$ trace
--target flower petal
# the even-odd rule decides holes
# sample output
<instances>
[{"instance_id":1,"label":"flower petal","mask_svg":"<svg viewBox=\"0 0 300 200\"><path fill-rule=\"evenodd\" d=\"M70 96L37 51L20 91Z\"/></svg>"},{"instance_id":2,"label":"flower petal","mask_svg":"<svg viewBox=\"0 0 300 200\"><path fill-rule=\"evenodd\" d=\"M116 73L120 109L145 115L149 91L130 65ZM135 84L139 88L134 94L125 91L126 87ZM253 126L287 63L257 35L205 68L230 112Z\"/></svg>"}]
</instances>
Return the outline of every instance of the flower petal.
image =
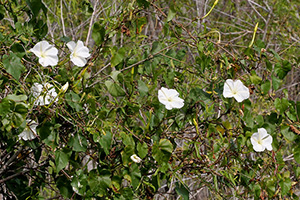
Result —
<instances>
[{"instance_id":1,"label":"flower petal","mask_svg":"<svg viewBox=\"0 0 300 200\"><path fill-rule=\"evenodd\" d=\"M56 56L57 58L58 51L55 47L51 46L51 48L49 48L45 51L45 55L48 56Z\"/></svg>"},{"instance_id":2,"label":"flower petal","mask_svg":"<svg viewBox=\"0 0 300 200\"><path fill-rule=\"evenodd\" d=\"M249 89L244 85L243 84L240 80L236 80L235 85L236 91L237 89L237 93L234 97L238 102L242 102L244 100L249 98L250 94Z\"/></svg>"},{"instance_id":3,"label":"flower petal","mask_svg":"<svg viewBox=\"0 0 300 200\"><path fill-rule=\"evenodd\" d=\"M83 47L81 48L77 48L76 51L76 55L81 57L86 58L90 56L89 49L87 47Z\"/></svg>"},{"instance_id":4,"label":"flower petal","mask_svg":"<svg viewBox=\"0 0 300 200\"><path fill-rule=\"evenodd\" d=\"M36 127L39 125L33 120L26 120L26 128L18 135L19 139L22 139L26 141L27 140L33 140L36 136Z\"/></svg>"},{"instance_id":5,"label":"flower petal","mask_svg":"<svg viewBox=\"0 0 300 200\"><path fill-rule=\"evenodd\" d=\"M67 43L67 46L70 50L71 51L73 52L76 46L76 43L73 41L71 41Z\"/></svg>"},{"instance_id":6,"label":"flower petal","mask_svg":"<svg viewBox=\"0 0 300 200\"><path fill-rule=\"evenodd\" d=\"M173 99L172 104L171 104L173 108L178 108L179 109L183 107L184 105L184 100L178 97L177 97Z\"/></svg>"},{"instance_id":7,"label":"flower petal","mask_svg":"<svg viewBox=\"0 0 300 200\"><path fill-rule=\"evenodd\" d=\"M50 55L52 56L48 56L44 58L45 57L41 57L39 58L39 62L43 67L50 66L48 65L53 66L57 65L58 61L58 56L54 56Z\"/></svg>"},{"instance_id":8,"label":"flower petal","mask_svg":"<svg viewBox=\"0 0 300 200\"><path fill-rule=\"evenodd\" d=\"M227 79L225 83L224 82L223 95L225 98L230 98L234 96L233 91L232 91L234 88L234 83L232 79Z\"/></svg>"},{"instance_id":9,"label":"flower petal","mask_svg":"<svg viewBox=\"0 0 300 200\"><path fill-rule=\"evenodd\" d=\"M75 56L71 55L70 58L74 65L77 65L75 66L81 67L85 66L86 62L87 63L86 59L82 58L83 57Z\"/></svg>"}]
</instances>

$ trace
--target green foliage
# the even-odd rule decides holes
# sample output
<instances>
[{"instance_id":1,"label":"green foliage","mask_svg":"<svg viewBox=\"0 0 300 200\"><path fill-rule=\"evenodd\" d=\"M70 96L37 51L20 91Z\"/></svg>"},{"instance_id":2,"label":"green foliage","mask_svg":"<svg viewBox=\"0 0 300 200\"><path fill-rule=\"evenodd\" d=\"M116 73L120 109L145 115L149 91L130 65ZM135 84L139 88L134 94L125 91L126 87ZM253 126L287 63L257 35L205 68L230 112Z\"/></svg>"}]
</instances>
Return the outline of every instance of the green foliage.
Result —
<instances>
[{"instance_id":1,"label":"green foliage","mask_svg":"<svg viewBox=\"0 0 300 200\"><path fill-rule=\"evenodd\" d=\"M299 143L300 127L300 103L298 97L298 67L300 62L296 34L299 30L298 10L299 2L270 1L254 3L250 1L206 1L204 6L193 0L167 2L142 0L130 1L64 1L34 0L18 1L14 0L0 3L0 67L0 131L0 170L1 194L8 199L105 199L191 199L207 190L205 198L228 199L234 197L240 199L296 199L297 182L300 174L300 147ZM39 58L29 50L38 42L43 40L47 41L58 49L59 60L57 65L44 67L39 64ZM225 98L223 94L224 83L227 79L240 80L250 90L250 98L239 103L235 98ZM83 41L91 53L84 68L76 66L70 58L71 52L65 44L70 41ZM183 108L167 110L158 96L158 90L163 87L176 90L184 101ZM251 135L264 127L272 139L272 151L255 152L251 140ZM51 83L57 96L49 105L34 105L34 101L44 97L37 95L32 86L36 83L42 84ZM253 45L248 47L252 40L254 25L259 22ZM20 133L33 134L34 139L24 139ZM66 91L61 88L68 82L69 86ZM203 8L212 8L211 12L203 18L208 11ZM133 155L139 156L140 160L132 159ZM47 93L48 88L39 88Z\"/></svg>"},{"instance_id":2,"label":"green foliage","mask_svg":"<svg viewBox=\"0 0 300 200\"><path fill-rule=\"evenodd\" d=\"M12 53L8 54L10 55L4 55L3 58L3 65L6 71L10 74L17 80L19 80L20 77L25 68L22 64L21 61L21 60L16 54Z\"/></svg>"}]
</instances>

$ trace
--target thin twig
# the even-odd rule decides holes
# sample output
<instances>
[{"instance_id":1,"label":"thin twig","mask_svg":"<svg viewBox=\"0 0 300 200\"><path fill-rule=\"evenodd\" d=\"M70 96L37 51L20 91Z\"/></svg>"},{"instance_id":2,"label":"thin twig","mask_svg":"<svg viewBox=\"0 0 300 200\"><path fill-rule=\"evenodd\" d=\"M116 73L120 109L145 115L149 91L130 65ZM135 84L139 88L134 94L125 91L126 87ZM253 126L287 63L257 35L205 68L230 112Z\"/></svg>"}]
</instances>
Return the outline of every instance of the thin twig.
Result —
<instances>
[{"instance_id":1,"label":"thin twig","mask_svg":"<svg viewBox=\"0 0 300 200\"><path fill-rule=\"evenodd\" d=\"M88 32L85 44L85 46L87 46L89 41L90 36L93 24L94 18L96 12L96 8L98 3L98 0L97 0L94 6L94 8L90 21Z\"/></svg>"},{"instance_id":2,"label":"thin twig","mask_svg":"<svg viewBox=\"0 0 300 200\"><path fill-rule=\"evenodd\" d=\"M61 5L61 20L63 32L63 35L66 36L65 25L64 26L63 12L63 7L62 0L60 1Z\"/></svg>"},{"instance_id":3,"label":"thin twig","mask_svg":"<svg viewBox=\"0 0 300 200\"><path fill-rule=\"evenodd\" d=\"M22 171L12 175L0 180L0 183L2 183L11 179L22 174L29 172L28 168L27 170Z\"/></svg>"}]
</instances>

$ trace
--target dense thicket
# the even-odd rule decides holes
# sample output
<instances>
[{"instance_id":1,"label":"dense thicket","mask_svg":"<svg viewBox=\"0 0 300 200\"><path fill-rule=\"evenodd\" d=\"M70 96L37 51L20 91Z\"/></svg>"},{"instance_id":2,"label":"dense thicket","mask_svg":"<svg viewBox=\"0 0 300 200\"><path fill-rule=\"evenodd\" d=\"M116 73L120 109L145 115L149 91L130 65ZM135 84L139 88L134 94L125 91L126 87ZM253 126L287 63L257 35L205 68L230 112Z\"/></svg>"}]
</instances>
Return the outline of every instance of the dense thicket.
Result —
<instances>
[{"instance_id":1,"label":"dense thicket","mask_svg":"<svg viewBox=\"0 0 300 200\"><path fill-rule=\"evenodd\" d=\"M299 15L300 3L296 0L185 0L181 1L139 0L81 0L0 0L0 198L9 199L196 199L297 199L299 194L300 156L300 102L298 98L299 69Z\"/></svg>"}]
</instances>

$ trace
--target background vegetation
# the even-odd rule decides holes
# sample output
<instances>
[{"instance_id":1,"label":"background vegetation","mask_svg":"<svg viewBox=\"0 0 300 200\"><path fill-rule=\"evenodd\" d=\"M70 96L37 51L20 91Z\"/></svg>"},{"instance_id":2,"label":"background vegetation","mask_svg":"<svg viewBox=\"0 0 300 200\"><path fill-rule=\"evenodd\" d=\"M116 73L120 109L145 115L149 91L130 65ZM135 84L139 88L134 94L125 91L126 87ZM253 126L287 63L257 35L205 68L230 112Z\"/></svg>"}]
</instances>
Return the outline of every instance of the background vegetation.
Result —
<instances>
[{"instance_id":1,"label":"background vegetation","mask_svg":"<svg viewBox=\"0 0 300 200\"><path fill-rule=\"evenodd\" d=\"M299 136L300 132L300 105L298 92L299 76L299 16L300 2L296 0L186 0L182 1L136 0L42 0L0 0L0 54L1 58L0 95L0 194L3 199L244 199L297 199L299 194L300 156ZM66 93L60 93L57 102L47 106L34 106L30 89L34 83L52 83L58 93L67 81L70 85ZM53 67L42 67L34 54L29 51L36 43L45 39L59 50L59 64ZM250 98L240 103L222 96L225 79L239 79L251 90ZM69 58L69 52L66 42L82 40L89 47L91 55L86 66L81 68L73 65ZM185 103L184 108L168 110L158 101L157 94L161 87L177 89ZM258 153L253 150L250 140L251 135L263 126L273 138L273 150ZM37 138L29 141L20 140L18 136L26 126L25 119L31 119L37 122ZM142 163L135 163L129 157L135 153L142 159Z\"/></svg>"}]
</instances>

